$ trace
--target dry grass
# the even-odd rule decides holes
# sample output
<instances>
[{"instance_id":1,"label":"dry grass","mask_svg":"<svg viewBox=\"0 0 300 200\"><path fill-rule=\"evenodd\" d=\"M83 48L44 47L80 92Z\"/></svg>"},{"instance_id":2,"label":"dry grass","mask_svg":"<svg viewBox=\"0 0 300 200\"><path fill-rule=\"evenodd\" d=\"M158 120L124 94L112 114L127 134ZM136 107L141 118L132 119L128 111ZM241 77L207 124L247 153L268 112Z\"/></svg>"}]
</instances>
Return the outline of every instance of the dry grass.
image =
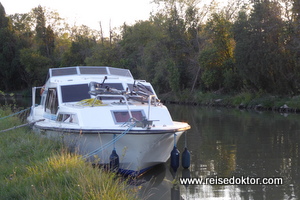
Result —
<instances>
[{"instance_id":1,"label":"dry grass","mask_svg":"<svg viewBox=\"0 0 300 200\"><path fill-rule=\"evenodd\" d=\"M0 190L1 198L6 199L84 199L136 199L136 192L128 188L128 185L115 174L97 168L93 168L90 164L86 162L78 155L71 154L60 144L49 139L40 137L32 132L29 128L22 128L0 134L0 156L1 160L0 171ZM0 121L0 130L15 126L21 123L19 119L14 117ZM10 113L9 108L3 108L0 112L0 118Z\"/></svg>"}]
</instances>

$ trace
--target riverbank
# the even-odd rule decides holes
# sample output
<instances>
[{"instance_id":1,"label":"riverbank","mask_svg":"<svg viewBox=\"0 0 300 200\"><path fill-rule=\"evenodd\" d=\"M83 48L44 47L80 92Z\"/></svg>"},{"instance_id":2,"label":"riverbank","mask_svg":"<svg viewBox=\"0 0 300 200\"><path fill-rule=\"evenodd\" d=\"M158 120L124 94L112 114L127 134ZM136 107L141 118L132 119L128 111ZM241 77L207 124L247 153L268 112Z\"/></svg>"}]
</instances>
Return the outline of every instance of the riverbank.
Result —
<instances>
[{"instance_id":1,"label":"riverbank","mask_svg":"<svg viewBox=\"0 0 300 200\"><path fill-rule=\"evenodd\" d=\"M243 92L235 94L206 93L198 92L192 94L188 91L184 91L179 94L171 93L164 94L158 95L164 103L178 104L195 105L211 107L225 107L241 109L246 109L265 110L281 112L291 112L300 113L300 96L289 97L283 96L278 96L262 93L255 93Z\"/></svg>"},{"instance_id":2,"label":"riverbank","mask_svg":"<svg viewBox=\"0 0 300 200\"><path fill-rule=\"evenodd\" d=\"M264 111L265 110L281 112L291 112L300 113L300 96L295 96L291 97L287 96L279 96L258 92L259 93L242 92L234 94L224 94L216 92L205 93L199 92L195 92L191 94L190 91L182 91L179 93L170 92L165 94L158 94L159 97L163 103L178 104L212 107L224 107L242 109L251 109ZM4 93L0 91L0 99L13 102L17 99L27 99L31 97L27 91L23 91L15 93Z\"/></svg>"},{"instance_id":3,"label":"riverbank","mask_svg":"<svg viewBox=\"0 0 300 200\"><path fill-rule=\"evenodd\" d=\"M27 127L7 132L0 133L0 156L1 160L0 171L0 190L1 198L6 199L100 199L137 199L136 193L133 189L129 189L128 185L117 175L98 168L94 168L88 163L81 159L81 157L74 154L70 154L62 144L46 138L42 138L35 134ZM21 124L20 118L15 117L0 120L0 131ZM9 107L2 107L0 110L0 118L10 115L11 111Z\"/></svg>"}]
</instances>

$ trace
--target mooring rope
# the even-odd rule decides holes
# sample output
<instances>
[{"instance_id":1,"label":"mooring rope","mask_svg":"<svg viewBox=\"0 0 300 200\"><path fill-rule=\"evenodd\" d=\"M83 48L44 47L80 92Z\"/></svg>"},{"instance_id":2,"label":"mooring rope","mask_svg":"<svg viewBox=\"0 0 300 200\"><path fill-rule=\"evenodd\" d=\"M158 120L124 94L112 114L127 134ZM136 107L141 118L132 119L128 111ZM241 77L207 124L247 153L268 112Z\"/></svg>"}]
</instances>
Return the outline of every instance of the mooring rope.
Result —
<instances>
[{"instance_id":1,"label":"mooring rope","mask_svg":"<svg viewBox=\"0 0 300 200\"><path fill-rule=\"evenodd\" d=\"M37 122L44 121L44 119L39 119L41 120L38 120L31 122L26 123L21 125L15 126L11 128L5 129L0 131L0 133L6 132L12 130L23 127L33 124Z\"/></svg>"},{"instance_id":2,"label":"mooring rope","mask_svg":"<svg viewBox=\"0 0 300 200\"><path fill-rule=\"evenodd\" d=\"M6 132L12 130L26 126L30 125L37 122L42 121L43 120L37 120L37 121L26 123L21 125L15 126L14 127L2 130L0 130L0 133ZM31 107L24 109L15 113L13 113L7 116L1 117L0 120L2 120L7 118L12 117L16 115L20 114L31 109Z\"/></svg>"},{"instance_id":3,"label":"mooring rope","mask_svg":"<svg viewBox=\"0 0 300 200\"><path fill-rule=\"evenodd\" d=\"M5 116L1 118L0 119L1 120L14 116L24 112L32 108L30 107L28 108L27 108L18 112L11 114L12 115Z\"/></svg>"},{"instance_id":4,"label":"mooring rope","mask_svg":"<svg viewBox=\"0 0 300 200\"><path fill-rule=\"evenodd\" d=\"M100 147L89 153L83 156L83 159L85 159L90 157L102 151L110 146L120 139L128 133L136 124L136 122L135 122L131 124L124 132L117 136L109 142Z\"/></svg>"},{"instance_id":5,"label":"mooring rope","mask_svg":"<svg viewBox=\"0 0 300 200\"><path fill-rule=\"evenodd\" d=\"M91 152L83 156L84 159L88 158L102 151L107 148L113 144L117 143L115 142L117 141L127 134L134 126L135 128L136 122L136 121L132 123L131 124L124 132L123 132L119 135L114 137L111 141L98 148ZM15 126L11 128L3 130L0 131L0 133L5 132L19 128L33 124L37 122L43 121L45 119L41 119L39 120L27 123L17 126ZM30 107L26 109L25 109L7 116L0 118L0 120L8 118L24 112L32 108Z\"/></svg>"}]
</instances>

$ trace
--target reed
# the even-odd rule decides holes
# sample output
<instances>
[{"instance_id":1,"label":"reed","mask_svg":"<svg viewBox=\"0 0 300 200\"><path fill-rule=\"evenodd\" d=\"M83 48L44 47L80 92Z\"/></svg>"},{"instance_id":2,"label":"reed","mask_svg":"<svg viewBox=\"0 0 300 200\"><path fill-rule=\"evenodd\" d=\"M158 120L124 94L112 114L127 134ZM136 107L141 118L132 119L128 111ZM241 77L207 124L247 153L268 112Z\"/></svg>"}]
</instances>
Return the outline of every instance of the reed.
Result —
<instances>
[{"instance_id":1,"label":"reed","mask_svg":"<svg viewBox=\"0 0 300 200\"><path fill-rule=\"evenodd\" d=\"M0 134L0 157L1 161L0 170L0 193L2 199L96 199L137 199L136 194L137 192L129 188L128 184L117 175L98 168L93 168L90 164L86 162L78 155L69 153L63 145L57 142L44 138L40 137L34 133L28 128L22 128ZM16 117L12 117L0 121L0 130L21 124L20 120ZM0 109L0 118L11 113L9 107Z\"/></svg>"}]
</instances>

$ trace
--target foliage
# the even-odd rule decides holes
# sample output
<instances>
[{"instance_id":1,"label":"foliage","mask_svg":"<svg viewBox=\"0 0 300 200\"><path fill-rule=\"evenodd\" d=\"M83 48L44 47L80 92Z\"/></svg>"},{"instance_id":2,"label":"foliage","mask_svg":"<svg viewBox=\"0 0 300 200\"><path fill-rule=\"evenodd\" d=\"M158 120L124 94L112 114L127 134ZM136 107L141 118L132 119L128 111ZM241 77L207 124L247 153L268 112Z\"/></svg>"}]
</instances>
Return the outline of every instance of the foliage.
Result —
<instances>
[{"instance_id":1,"label":"foliage","mask_svg":"<svg viewBox=\"0 0 300 200\"><path fill-rule=\"evenodd\" d=\"M232 101L233 105L237 106L242 105L246 106L249 105L254 98L254 95L248 92L242 92L234 96Z\"/></svg>"},{"instance_id":2,"label":"foliage","mask_svg":"<svg viewBox=\"0 0 300 200\"><path fill-rule=\"evenodd\" d=\"M15 89L14 85L10 82L6 81L9 79L15 81L15 83L20 84L19 78L18 80L17 78L19 73L18 68L18 58L15 57L17 50L18 41L14 34L14 32L10 19L5 16L5 12L4 8L0 2L0 85L0 89L6 90L10 90Z\"/></svg>"},{"instance_id":3,"label":"foliage","mask_svg":"<svg viewBox=\"0 0 300 200\"><path fill-rule=\"evenodd\" d=\"M51 60L48 58L40 54L40 52L32 50L33 49L22 49L20 52L20 59L21 63L25 66L25 69L28 74L29 79L31 82L27 84L32 85L33 85L33 83L37 84L42 83L42 82L47 74L47 70L50 66L51 68Z\"/></svg>"},{"instance_id":4,"label":"foliage","mask_svg":"<svg viewBox=\"0 0 300 200\"><path fill-rule=\"evenodd\" d=\"M89 66L107 66L116 67L120 66L120 56L119 49L116 47L108 44L104 44L100 45L101 44L97 45L94 45L91 50L90 56L88 56L86 57L84 62Z\"/></svg>"},{"instance_id":5,"label":"foliage","mask_svg":"<svg viewBox=\"0 0 300 200\"><path fill-rule=\"evenodd\" d=\"M235 82L238 76L234 61L233 52L235 45L231 31L231 24L225 17L223 13L218 14L214 13L211 17L207 23L205 27L204 32L207 36L207 43L205 48L200 54L200 60L202 68L202 79L204 83L208 90L218 90L225 87L227 90L231 90L238 89L240 84L232 84L231 81ZM229 80L235 77L235 80Z\"/></svg>"},{"instance_id":6,"label":"foliage","mask_svg":"<svg viewBox=\"0 0 300 200\"><path fill-rule=\"evenodd\" d=\"M285 94L294 93L295 89L292 85L290 77L294 76L294 72L293 67L290 66L289 58L287 56L286 46L285 42L290 35L284 35L285 25L280 15L280 8L277 2L263 1L263 2L254 4L253 12L246 18L245 13L241 13L239 19L236 21L234 30L236 37L236 43L235 56L239 71L241 75L244 79L247 87L257 91L260 90L264 90L271 93Z\"/></svg>"},{"instance_id":7,"label":"foliage","mask_svg":"<svg viewBox=\"0 0 300 200\"><path fill-rule=\"evenodd\" d=\"M188 91L192 93L214 91L226 93L255 92L263 91L270 94L291 96L300 94L300 49L299 2L295 0L286 0L284 4L279 1L271 0L261 1L239 0L238 2L230 1L222 8L218 8L216 4L205 5L200 7L198 1L166 0L162 1L158 0L152 2L158 4L158 10L150 15L149 20L139 21L132 25L124 24L121 28L121 32L117 33L110 29L110 36L105 38L101 31L92 30L86 26L71 26L58 16L59 14L39 6L28 13L6 16L3 6L0 7L0 90L7 91L24 89L33 85L43 85L44 76L49 67L56 67L80 65L103 65L130 69L134 77L151 81L159 94L171 91L180 96L181 91Z\"/></svg>"}]
</instances>

